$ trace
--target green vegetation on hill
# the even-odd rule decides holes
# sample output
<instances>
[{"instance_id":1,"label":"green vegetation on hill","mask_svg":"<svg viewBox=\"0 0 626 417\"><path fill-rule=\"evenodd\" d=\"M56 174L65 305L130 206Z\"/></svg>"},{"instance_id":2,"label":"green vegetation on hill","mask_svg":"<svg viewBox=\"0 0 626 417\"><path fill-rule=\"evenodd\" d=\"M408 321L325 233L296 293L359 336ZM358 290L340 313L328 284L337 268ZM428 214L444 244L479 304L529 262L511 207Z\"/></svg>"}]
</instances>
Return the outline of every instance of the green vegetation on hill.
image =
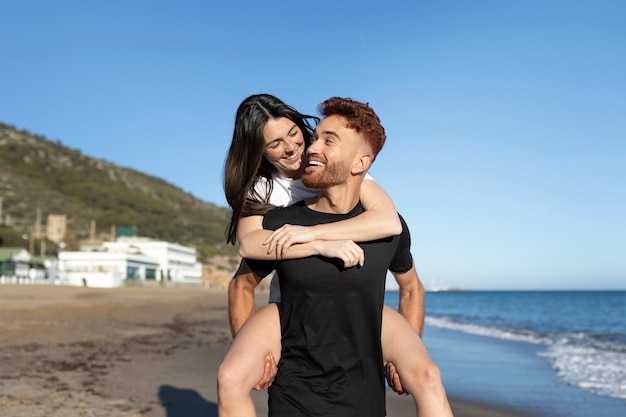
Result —
<instances>
[{"instance_id":1,"label":"green vegetation on hill","mask_svg":"<svg viewBox=\"0 0 626 417\"><path fill-rule=\"evenodd\" d=\"M109 237L112 226L136 226L139 235L196 247L203 258L217 254L234 254L236 249L224 243L224 231L228 213L227 209L202 201L161 179L91 157L40 136L0 123L0 198L2 211L0 221L5 226L0 232L13 242L16 236L31 233L39 216L44 231L47 214L66 214L68 219L67 244L74 245L78 240L90 237L90 222L96 221L96 236Z\"/></svg>"}]
</instances>

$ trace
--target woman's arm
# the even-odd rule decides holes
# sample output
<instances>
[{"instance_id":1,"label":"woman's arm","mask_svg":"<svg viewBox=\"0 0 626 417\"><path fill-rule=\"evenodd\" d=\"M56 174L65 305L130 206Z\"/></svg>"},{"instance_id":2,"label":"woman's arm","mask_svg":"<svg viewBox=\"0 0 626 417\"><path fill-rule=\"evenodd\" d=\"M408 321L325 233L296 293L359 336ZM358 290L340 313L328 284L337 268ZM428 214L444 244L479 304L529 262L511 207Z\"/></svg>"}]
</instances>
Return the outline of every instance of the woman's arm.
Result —
<instances>
[{"instance_id":1,"label":"woman's arm","mask_svg":"<svg viewBox=\"0 0 626 417\"><path fill-rule=\"evenodd\" d=\"M327 254L331 249L323 241L368 241L399 234L402 228L394 203L384 190L374 180L363 180L360 197L365 211L354 218L332 223L306 227L302 226L286 225L273 232L262 229L262 216L251 216L240 219L238 228L239 252L240 256L255 259L292 259L314 255ZM344 247L341 257L348 266L354 255L353 250L349 254ZM339 250L334 246L331 250Z\"/></svg>"},{"instance_id":2,"label":"woman's arm","mask_svg":"<svg viewBox=\"0 0 626 417\"><path fill-rule=\"evenodd\" d=\"M361 247L350 240L341 240L325 241L317 240L301 244L294 245L287 249L288 253L270 253L262 243L272 232L269 230L262 229L262 216L250 216L241 219L238 226L238 238L240 242L239 254L242 258L257 259L293 259L316 255L332 258L337 258L343 261L345 267L351 267L357 265L363 265L364 259L364 253Z\"/></svg>"},{"instance_id":3,"label":"woman's arm","mask_svg":"<svg viewBox=\"0 0 626 417\"><path fill-rule=\"evenodd\" d=\"M363 242L400 234L402 230L402 226L394 204L386 192L373 180L366 179L362 182L360 196L361 202L365 211L356 217L331 224L324 224L313 226L316 240L326 240L349 239L359 242Z\"/></svg>"},{"instance_id":4,"label":"woman's arm","mask_svg":"<svg viewBox=\"0 0 626 417\"><path fill-rule=\"evenodd\" d=\"M263 242L271 236L273 232L270 230L263 229L262 223L263 221L263 216L249 216L240 218L237 230L237 237L239 244L239 254L242 258L257 259L275 259L280 257L271 253ZM315 249L315 245L310 243L308 244L299 245L298 250L294 251L290 259L293 259L320 254Z\"/></svg>"},{"instance_id":5,"label":"woman's arm","mask_svg":"<svg viewBox=\"0 0 626 417\"><path fill-rule=\"evenodd\" d=\"M384 190L375 181L365 179L361 186L360 198L365 211L356 217L337 222L307 227L302 226L286 225L273 232L263 243L268 246L268 253L277 252L280 258L288 257L293 258L285 253L296 244L301 244L317 240L336 240L347 239L359 242L374 240L399 234L402 228L394 203Z\"/></svg>"},{"instance_id":6,"label":"woman's arm","mask_svg":"<svg viewBox=\"0 0 626 417\"><path fill-rule=\"evenodd\" d=\"M267 252L267 248L263 247L263 242L272 232L268 230L264 230L262 224L263 216L249 216L240 218L237 227L237 240L239 243L239 254L242 258L261 259L265 258L259 258L262 252Z\"/></svg>"}]
</instances>

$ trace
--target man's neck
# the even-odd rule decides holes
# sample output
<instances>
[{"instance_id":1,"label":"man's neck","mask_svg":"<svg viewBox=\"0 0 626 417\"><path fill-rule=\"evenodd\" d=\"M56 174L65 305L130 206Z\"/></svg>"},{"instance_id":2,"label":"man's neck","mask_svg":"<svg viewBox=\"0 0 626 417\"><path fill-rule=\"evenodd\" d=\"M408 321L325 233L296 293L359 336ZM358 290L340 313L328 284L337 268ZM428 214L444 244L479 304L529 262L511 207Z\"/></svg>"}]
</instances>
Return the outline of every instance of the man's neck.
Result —
<instances>
[{"instance_id":1,"label":"man's neck","mask_svg":"<svg viewBox=\"0 0 626 417\"><path fill-rule=\"evenodd\" d=\"M325 213L338 214L347 214L356 206L360 198L360 188L361 180L358 183L337 185L321 189L319 195L306 201L307 206L312 210Z\"/></svg>"}]
</instances>

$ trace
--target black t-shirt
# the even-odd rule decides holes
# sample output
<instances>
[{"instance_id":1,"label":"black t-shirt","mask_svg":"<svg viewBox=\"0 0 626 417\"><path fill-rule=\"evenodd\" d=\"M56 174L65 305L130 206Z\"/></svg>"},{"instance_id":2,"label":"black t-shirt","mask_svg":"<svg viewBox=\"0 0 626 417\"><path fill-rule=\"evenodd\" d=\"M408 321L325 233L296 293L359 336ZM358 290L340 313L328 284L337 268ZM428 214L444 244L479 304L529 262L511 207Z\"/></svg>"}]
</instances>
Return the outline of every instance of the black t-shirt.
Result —
<instances>
[{"instance_id":1,"label":"black t-shirt","mask_svg":"<svg viewBox=\"0 0 626 417\"><path fill-rule=\"evenodd\" d=\"M378 417L385 416L385 388L380 337L386 273L388 269L395 272L407 272L412 266L409 232L404 221L402 235L360 244L365 252L364 267L344 268L340 260L314 256L299 259L276 261L247 261L256 275L263 277L275 269L279 277L282 301L280 308L282 350L276 378L269 390L269 415L273 417L318 416L331 417ZM312 225L333 222L353 217L364 211L359 203L350 213L344 215L315 212L301 202L285 208L276 209L265 216L263 223L265 229L274 230L285 224Z\"/></svg>"}]
</instances>

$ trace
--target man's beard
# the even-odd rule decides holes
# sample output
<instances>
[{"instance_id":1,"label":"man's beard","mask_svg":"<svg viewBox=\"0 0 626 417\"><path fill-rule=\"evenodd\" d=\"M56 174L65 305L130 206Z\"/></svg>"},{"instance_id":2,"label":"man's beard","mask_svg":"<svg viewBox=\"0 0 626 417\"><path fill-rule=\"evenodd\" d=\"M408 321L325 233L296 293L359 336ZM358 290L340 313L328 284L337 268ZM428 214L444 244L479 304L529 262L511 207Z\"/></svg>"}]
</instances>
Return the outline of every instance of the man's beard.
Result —
<instances>
[{"instance_id":1,"label":"man's beard","mask_svg":"<svg viewBox=\"0 0 626 417\"><path fill-rule=\"evenodd\" d=\"M307 169L301 178L304 185L310 188L315 188L320 189L344 183L350 174L350 170L349 167L340 163L333 163L327 165L320 169L316 168L312 169Z\"/></svg>"}]
</instances>

